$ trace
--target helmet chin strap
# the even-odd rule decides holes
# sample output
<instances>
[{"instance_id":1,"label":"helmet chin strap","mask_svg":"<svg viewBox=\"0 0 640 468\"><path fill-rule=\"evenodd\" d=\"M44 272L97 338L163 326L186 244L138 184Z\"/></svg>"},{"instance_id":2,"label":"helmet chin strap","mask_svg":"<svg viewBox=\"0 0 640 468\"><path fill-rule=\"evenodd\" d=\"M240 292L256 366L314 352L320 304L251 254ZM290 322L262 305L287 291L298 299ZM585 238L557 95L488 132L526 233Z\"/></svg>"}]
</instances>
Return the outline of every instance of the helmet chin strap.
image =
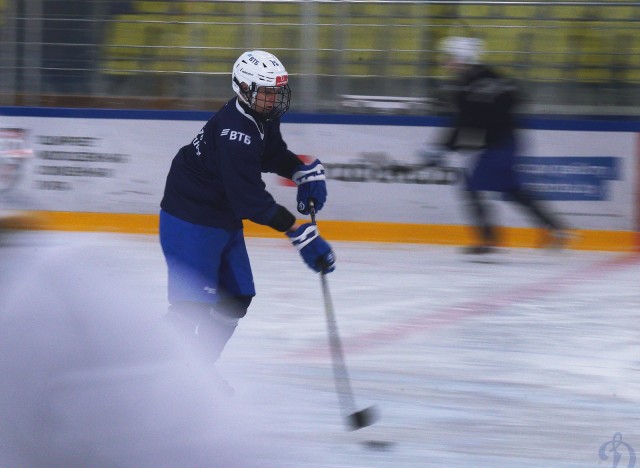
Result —
<instances>
[{"instance_id":1,"label":"helmet chin strap","mask_svg":"<svg viewBox=\"0 0 640 468\"><path fill-rule=\"evenodd\" d=\"M238 86L241 92L238 95L245 104L250 108L252 108L252 100L251 96L253 95L255 98L255 87L256 89L255 83L250 87L253 89L244 89L248 87L245 83L241 83L235 76L233 79Z\"/></svg>"}]
</instances>

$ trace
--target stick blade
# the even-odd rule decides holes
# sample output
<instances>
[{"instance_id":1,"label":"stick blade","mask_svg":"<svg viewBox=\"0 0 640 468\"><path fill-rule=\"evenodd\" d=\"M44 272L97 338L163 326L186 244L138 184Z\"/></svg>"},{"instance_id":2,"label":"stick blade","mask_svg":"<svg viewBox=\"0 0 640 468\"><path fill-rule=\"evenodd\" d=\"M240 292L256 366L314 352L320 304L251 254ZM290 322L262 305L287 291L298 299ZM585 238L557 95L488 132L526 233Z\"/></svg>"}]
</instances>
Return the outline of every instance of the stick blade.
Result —
<instances>
[{"instance_id":1,"label":"stick blade","mask_svg":"<svg viewBox=\"0 0 640 468\"><path fill-rule=\"evenodd\" d=\"M358 430L371 425L375 423L378 419L378 413L376 409L372 406L356 412L348 416L348 423L349 429L353 431Z\"/></svg>"}]
</instances>

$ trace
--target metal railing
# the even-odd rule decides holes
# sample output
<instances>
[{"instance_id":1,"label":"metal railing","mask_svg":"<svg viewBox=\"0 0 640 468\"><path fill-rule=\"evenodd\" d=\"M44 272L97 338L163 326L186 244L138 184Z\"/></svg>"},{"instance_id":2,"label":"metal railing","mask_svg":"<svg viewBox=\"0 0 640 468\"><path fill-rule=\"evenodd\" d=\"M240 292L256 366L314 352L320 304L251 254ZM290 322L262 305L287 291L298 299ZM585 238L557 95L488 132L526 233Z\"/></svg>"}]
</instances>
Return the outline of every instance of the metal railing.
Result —
<instances>
[{"instance_id":1,"label":"metal railing","mask_svg":"<svg viewBox=\"0 0 640 468\"><path fill-rule=\"evenodd\" d=\"M437 113L441 83L447 77L439 65L438 42L448 35L471 35L485 39L485 60L517 80L526 94L526 112L557 112L611 114L636 113L640 100L640 1L622 1L214 1L0 0L0 103L14 105L59 105L113 107L209 108L231 96L230 70L235 58L247 49L266 49L276 54L290 71L294 110L310 112L340 112Z\"/></svg>"}]
</instances>

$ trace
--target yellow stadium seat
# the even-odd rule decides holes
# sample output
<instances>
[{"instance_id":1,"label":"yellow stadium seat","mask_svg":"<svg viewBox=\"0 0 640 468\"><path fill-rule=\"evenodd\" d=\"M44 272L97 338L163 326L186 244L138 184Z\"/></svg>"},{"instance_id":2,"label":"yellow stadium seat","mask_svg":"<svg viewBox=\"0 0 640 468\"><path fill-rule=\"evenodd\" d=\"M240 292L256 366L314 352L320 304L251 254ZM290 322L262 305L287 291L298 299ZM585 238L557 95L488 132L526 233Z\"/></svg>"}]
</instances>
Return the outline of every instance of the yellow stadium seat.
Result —
<instances>
[{"instance_id":1,"label":"yellow stadium seat","mask_svg":"<svg viewBox=\"0 0 640 468\"><path fill-rule=\"evenodd\" d=\"M343 32L348 28L342 24L344 20L341 11L342 6L337 6L330 3L319 3L317 9L317 24L316 26L318 46L315 52L318 61L317 66L317 73L321 75L335 75L343 73L338 67L341 53L341 37Z\"/></svg>"},{"instance_id":2,"label":"yellow stadium seat","mask_svg":"<svg viewBox=\"0 0 640 468\"><path fill-rule=\"evenodd\" d=\"M114 21L107 24L105 35L105 44L102 50L103 64L107 74L118 75L136 73L137 65L137 58L145 53L141 47L144 43L144 37L140 24L133 22L128 22L126 15L119 15Z\"/></svg>"},{"instance_id":3,"label":"yellow stadium seat","mask_svg":"<svg viewBox=\"0 0 640 468\"><path fill-rule=\"evenodd\" d=\"M611 73L613 80L619 82L640 83L640 42L637 25L640 21L640 10L637 6L605 5L600 10L602 25L608 37Z\"/></svg>"},{"instance_id":4,"label":"yellow stadium seat","mask_svg":"<svg viewBox=\"0 0 640 468\"><path fill-rule=\"evenodd\" d=\"M301 26L272 23L261 25L260 31L261 37L259 43L251 45L251 49L264 49L276 55L287 67L291 72L291 66L298 61L298 50L301 46L302 37L303 31Z\"/></svg>"},{"instance_id":5,"label":"yellow stadium seat","mask_svg":"<svg viewBox=\"0 0 640 468\"><path fill-rule=\"evenodd\" d=\"M232 65L244 49L242 38L243 24L246 20L244 16L245 2L229 1L218 1L214 2L189 2L188 11L192 14L192 18L204 24L198 24L200 35L197 40L192 35L192 47L198 47L192 50L192 55L198 58L198 71L209 73L229 73Z\"/></svg>"},{"instance_id":6,"label":"yellow stadium seat","mask_svg":"<svg viewBox=\"0 0 640 468\"><path fill-rule=\"evenodd\" d=\"M460 20L459 13L461 6L455 3L449 4L434 4L427 2L418 4L419 9L416 16L422 19L424 25L422 41L424 51L421 55L421 59L425 61L424 69L429 77L441 79L449 74L442 66L441 56L439 49L443 39L450 36L465 36L470 34L466 27Z\"/></svg>"},{"instance_id":7,"label":"yellow stadium seat","mask_svg":"<svg viewBox=\"0 0 640 468\"><path fill-rule=\"evenodd\" d=\"M355 4L349 4L348 16L343 20L349 25L344 32L345 41L343 50L341 55L345 61L345 74L351 76L375 76L384 73L383 67L384 63L384 50L387 38L387 33L384 27L384 20L388 15L388 6L384 4Z\"/></svg>"},{"instance_id":8,"label":"yellow stadium seat","mask_svg":"<svg viewBox=\"0 0 640 468\"><path fill-rule=\"evenodd\" d=\"M178 8L180 8L182 2L178 2L167 0L158 0L154 1L142 0L136 0L134 3L134 7L135 11L140 13L147 14L159 14L157 13L172 14L179 12Z\"/></svg>"},{"instance_id":9,"label":"yellow stadium seat","mask_svg":"<svg viewBox=\"0 0 640 468\"><path fill-rule=\"evenodd\" d=\"M549 82L568 80L567 46L567 40L565 31L561 25L556 28L544 29L532 32L530 56L530 67L526 78L533 80Z\"/></svg>"},{"instance_id":10,"label":"yellow stadium seat","mask_svg":"<svg viewBox=\"0 0 640 468\"><path fill-rule=\"evenodd\" d=\"M483 59L487 63L500 68L504 73L517 77L523 73L523 68L530 56L520 48L527 43L526 31L531 29L534 10L532 6L512 4L508 5L487 5L465 4L459 7L458 12L461 17L459 31L460 35L482 38L485 43L485 51Z\"/></svg>"},{"instance_id":11,"label":"yellow stadium seat","mask_svg":"<svg viewBox=\"0 0 640 468\"><path fill-rule=\"evenodd\" d=\"M185 71L185 58L188 52L186 48L187 26L183 21L167 22L167 16L141 15L120 15L115 22L110 22L106 35L106 44L103 49L103 54L105 66L108 74L128 74L152 71L171 72Z\"/></svg>"},{"instance_id":12,"label":"yellow stadium seat","mask_svg":"<svg viewBox=\"0 0 640 468\"><path fill-rule=\"evenodd\" d=\"M259 2L258 7L259 5L260 14L262 19L267 22L284 23L292 23L290 22L300 23L303 15L302 4L299 2L286 2Z\"/></svg>"},{"instance_id":13,"label":"yellow stadium seat","mask_svg":"<svg viewBox=\"0 0 640 468\"><path fill-rule=\"evenodd\" d=\"M228 21L235 21L242 22L244 19L244 15L246 8L246 2L240 1L189 1L187 2L179 2L183 4L183 13L191 16L193 21L206 20L206 15L213 15L220 19L224 18Z\"/></svg>"},{"instance_id":14,"label":"yellow stadium seat","mask_svg":"<svg viewBox=\"0 0 640 468\"><path fill-rule=\"evenodd\" d=\"M256 4L254 22L251 26L251 34L252 42L246 44L249 49L263 49L275 54L290 69L292 64L297 61L298 49L302 47L302 37L305 27L302 23L302 4L295 2L261 2Z\"/></svg>"},{"instance_id":15,"label":"yellow stadium seat","mask_svg":"<svg viewBox=\"0 0 640 468\"><path fill-rule=\"evenodd\" d=\"M421 10L417 4L407 3L396 3L391 10L387 25L389 38L387 46L388 50L387 59L388 68L386 72L387 76L402 77L422 76L424 73L426 58L425 46L427 43L427 39L423 21L420 17Z\"/></svg>"},{"instance_id":16,"label":"yellow stadium seat","mask_svg":"<svg viewBox=\"0 0 640 468\"><path fill-rule=\"evenodd\" d=\"M105 66L111 74L129 74L141 71L152 71L168 73L194 72L211 73L228 73L232 64L240 53L242 48L240 33L242 27L237 17L229 16L203 15L195 22L193 16L151 14L137 15L121 15L109 24L104 52Z\"/></svg>"},{"instance_id":17,"label":"yellow stadium seat","mask_svg":"<svg viewBox=\"0 0 640 468\"><path fill-rule=\"evenodd\" d=\"M347 64L346 74L354 76L414 76L420 73L425 57L423 50L424 38L424 25L420 21L420 8L410 3L391 3L387 4L350 4L348 17L350 21L344 33L346 39L342 55L345 59Z\"/></svg>"},{"instance_id":18,"label":"yellow stadium seat","mask_svg":"<svg viewBox=\"0 0 640 468\"><path fill-rule=\"evenodd\" d=\"M197 65L197 71L209 73L229 73L233 64L242 51L240 44L240 30L238 25L234 24L212 23L200 26L200 33L197 38L191 42L190 57L190 62Z\"/></svg>"},{"instance_id":19,"label":"yellow stadium seat","mask_svg":"<svg viewBox=\"0 0 640 468\"><path fill-rule=\"evenodd\" d=\"M612 61L612 66L614 70L614 80L623 81L636 84L640 83L640 39L636 33L627 30L623 30L616 33L611 39L612 49L615 55Z\"/></svg>"}]
</instances>

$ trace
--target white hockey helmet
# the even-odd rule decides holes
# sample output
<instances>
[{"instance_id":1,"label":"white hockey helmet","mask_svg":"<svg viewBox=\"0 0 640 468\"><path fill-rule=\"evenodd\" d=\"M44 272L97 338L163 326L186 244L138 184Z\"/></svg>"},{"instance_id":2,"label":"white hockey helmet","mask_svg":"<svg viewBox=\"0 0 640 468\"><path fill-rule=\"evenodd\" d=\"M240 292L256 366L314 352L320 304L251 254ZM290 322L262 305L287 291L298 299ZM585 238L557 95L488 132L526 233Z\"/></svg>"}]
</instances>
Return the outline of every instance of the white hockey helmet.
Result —
<instances>
[{"instance_id":1,"label":"white hockey helmet","mask_svg":"<svg viewBox=\"0 0 640 468\"><path fill-rule=\"evenodd\" d=\"M481 39L468 37L454 36L443 39L440 45L440 51L450 57L454 62L462 64L478 64L480 60L480 57L484 51L484 43Z\"/></svg>"},{"instance_id":2,"label":"white hockey helmet","mask_svg":"<svg viewBox=\"0 0 640 468\"><path fill-rule=\"evenodd\" d=\"M232 87L234 91L243 102L258 113L266 120L273 120L281 117L289 108L291 91L288 85L288 74L285 68L273 54L263 51L255 50L243 53L235 62L232 72ZM259 88L271 97L267 100L258 98L258 92Z\"/></svg>"}]
</instances>

